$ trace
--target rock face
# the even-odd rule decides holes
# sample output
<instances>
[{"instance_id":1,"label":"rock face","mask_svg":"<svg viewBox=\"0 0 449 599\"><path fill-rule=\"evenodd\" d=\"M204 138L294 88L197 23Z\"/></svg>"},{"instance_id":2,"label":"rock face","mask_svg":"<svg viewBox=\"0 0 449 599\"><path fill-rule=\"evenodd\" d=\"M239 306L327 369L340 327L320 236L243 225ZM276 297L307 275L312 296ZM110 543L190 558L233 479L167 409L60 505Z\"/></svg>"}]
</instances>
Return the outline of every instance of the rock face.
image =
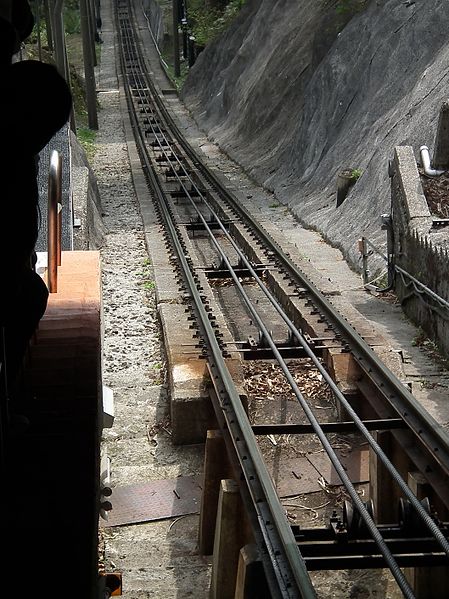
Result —
<instances>
[{"instance_id":1,"label":"rock face","mask_svg":"<svg viewBox=\"0 0 449 599\"><path fill-rule=\"evenodd\" d=\"M257 181L273 191L283 203L288 203L303 224L319 230L333 244L341 248L347 260L355 266L360 262L356 240L362 235L379 244L384 244L385 234L380 229L380 214L390 211L390 188L388 162L396 145L412 145L419 159L419 147L426 143L432 152L440 105L448 97L449 17L445 0L408 1L398 0L370 0L358 2L360 10L353 15L337 13L338 2L326 0L247 0L246 4L229 29L201 53L183 88L182 98L202 128ZM338 173L345 168L361 169L362 174L343 203L336 207L336 181Z\"/></svg>"}]
</instances>

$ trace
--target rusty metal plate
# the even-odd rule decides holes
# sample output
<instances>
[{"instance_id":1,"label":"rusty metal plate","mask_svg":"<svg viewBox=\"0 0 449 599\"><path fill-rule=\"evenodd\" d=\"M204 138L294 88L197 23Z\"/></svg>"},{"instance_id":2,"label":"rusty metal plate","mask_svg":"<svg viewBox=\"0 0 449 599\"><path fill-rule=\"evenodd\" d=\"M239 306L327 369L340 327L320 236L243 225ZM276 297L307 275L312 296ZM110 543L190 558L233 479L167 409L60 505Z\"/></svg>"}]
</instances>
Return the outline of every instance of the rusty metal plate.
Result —
<instances>
[{"instance_id":1,"label":"rusty metal plate","mask_svg":"<svg viewBox=\"0 0 449 599\"><path fill-rule=\"evenodd\" d=\"M343 453L337 450L336 453L340 460L348 476L353 483L369 482L369 449L355 449L350 452ZM341 485L342 483L327 454L323 452L308 455L308 458L312 465L316 468L328 485Z\"/></svg>"},{"instance_id":2,"label":"rusty metal plate","mask_svg":"<svg viewBox=\"0 0 449 599\"><path fill-rule=\"evenodd\" d=\"M170 518L199 512L201 499L202 485L202 476L193 476L191 477L178 477L173 479L152 481L114 488L110 498L113 508L108 513L108 521L100 520L100 524L105 527L111 527Z\"/></svg>"},{"instance_id":3,"label":"rusty metal plate","mask_svg":"<svg viewBox=\"0 0 449 599\"><path fill-rule=\"evenodd\" d=\"M321 491L322 489L318 482L320 474L312 464L308 460L305 456L301 458L296 458L283 462L279 470L279 474L275 476L275 483L278 495L282 498Z\"/></svg>"}]
</instances>

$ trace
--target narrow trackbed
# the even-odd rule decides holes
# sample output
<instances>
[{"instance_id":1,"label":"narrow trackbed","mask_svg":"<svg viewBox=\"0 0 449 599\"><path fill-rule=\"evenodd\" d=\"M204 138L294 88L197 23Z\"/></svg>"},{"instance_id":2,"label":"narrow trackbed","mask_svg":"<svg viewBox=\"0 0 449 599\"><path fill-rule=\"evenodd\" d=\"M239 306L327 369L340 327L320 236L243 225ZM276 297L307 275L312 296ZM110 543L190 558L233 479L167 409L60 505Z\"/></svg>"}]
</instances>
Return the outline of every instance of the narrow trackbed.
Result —
<instances>
[{"instance_id":1,"label":"narrow trackbed","mask_svg":"<svg viewBox=\"0 0 449 599\"><path fill-rule=\"evenodd\" d=\"M255 540L259 546L271 596L294 597L316 595L308 570L333 567L355 567L357 549L347 541L366 540L366 560L357 562L357 567L388 567L405 597L415 596L400 567L446 563L449 548L446 525L439 521L428 504L418 501L408 484L409 463L404 473L378 442L378 433L389 432L415 469L432 474L427 477L432 487L432 500L446 517L447 493L437 479L445 480L449 466L448 440L440 428L420 407L408 389L376 358L370 347L334 309L327 298L333 290L318 291L261 228L232 199L184 142L164 109L160 96L147 76L133 27L129 3L119 0L116 9L122 47L122 64L133 127L146 176L169 241L172 262L177 266L186 308L199 330L191 349L202 360L206 359L216 417L239 461L234 469L247 483L243 491ZM292 527L274 486L255 434L313 434L327 453L350 499L341 517L333 516L322 536ZM240 358L276 360L307 421L266 425L263 430L250 421L241 400L241 391L228 368L229 362L240 362ZM401 499L403 521L387 529L375 520L374 509L382 511L382 502L388 501L378 480L375 500L363 502L333 446L329 434L338 430L359 434L370 447L377 471L387 473L397 489L394 496ZM292 372L292 362L307 358L327 384L344 423L324 422L320 413L309 404ZM416 549L403 556L403 547L392 541L399 536L407 538L413 531ZM341 538L349 549L337 565L333 551ZM337 380L338 363L354 370L350 380ZM418 528L406 530L411 519L419 522ZM356 409L357 404L369 403L369 409ZM315 554L319 542L321 555Z\"/></svg>"}]
</instances>

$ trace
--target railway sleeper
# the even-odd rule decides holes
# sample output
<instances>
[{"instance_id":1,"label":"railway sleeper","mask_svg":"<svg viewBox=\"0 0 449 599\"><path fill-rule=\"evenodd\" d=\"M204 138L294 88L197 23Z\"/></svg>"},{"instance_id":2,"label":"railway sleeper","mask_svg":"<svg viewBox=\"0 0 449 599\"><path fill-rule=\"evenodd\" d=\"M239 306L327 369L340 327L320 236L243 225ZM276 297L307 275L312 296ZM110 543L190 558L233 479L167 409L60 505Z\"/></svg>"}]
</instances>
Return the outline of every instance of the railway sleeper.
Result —
<instances>
[{"instance_id":1,"label":"railway sleeper","mask_svg":"<svg viewBox=\"0 0 449 599\"><path fill-rule=\"evenodd\" d=\"M159 126L160 125L160 121L158 117L156 116L149 116L147 115L142 121L144 126L151 126L155 125Z\"/></svg>"},{"instance_id":2,"label":"railway sleeper","mask_svg":"<svg viewBox=\"0 0 449 599\"><path fill-rule=\"evenodd\" d=\"M241 345L239 350L242 354L244 360L270 360L275 359L273 351L260 331L258 341L251 334L245 343ZM295 359L306 358L307 354L301 345L299 347L297 340L290 336L286 340L274 342L276 347L283 358L288 359ZM321 357L324 346L316 346L313 349L316 356Z\"/></svg>"},{"instance_id":3,"label":"railway sleeper","mask_svg":"<svg viewBox=\"0 0 449 599\"><path fill-rule=\"evenodd\" d=\"M126 66L130 68L135 67L139 67L138 62L135 58L131 57L127 58L125 56Z\"/></svg>"},{"instance_id":4,"label":"railway sleeper","mask_svg":"<svg viewBox=\"0 0 449 599\"><path fill-rule=\"evenodd\" d=\"M166 168L164 172L166 180L169 181L173 179L177 180L180 178L188 178L188 174L185 169L181 166L177 166L175 169L171 164L168 168Z\"/></svg>"},{"instance_id":5,"label":"railway sleeper","mask_svg":"<svg viewBox=\"0 0 449 599\"><path fill-rule=\"evenodd\" d=\"M142 89L142 87L140 79L133 74L128 74L127 77L128 83L131 88L140 89Z\"/></svg>"},{"instance_id":6,"label":"railway sleeper","mask_svg":"<svg viewBox=\"0 0 449 599\"><path fill-rule=\"evenodd\" d=\"M172 425L172 440L177 445L204 442L207 432L214 420L210 403L202 341L193 312L185 312L187 306L165 303L158 307L161 317L162 327L167 341L168 353L167 357L170 375L170 406ZM243 395L243 374L241 370L240 357L232 342L232 337L218 308L204 272L198 271L194 276L201 301L205 304L208 317L215 330L215 335L232 376ZM195 256L187 232L182 228L181 239L186 255L192 256L191 269L195 271ZM165 285L165 278L159 279L159 273L157 269L155 273L156 286Z\"/></svg>"},{"instance_id":7,"label":"railway sleeper","mask_svg":"<svg viewBox=\"0 0 449 599\"><path fill-rule=\"evenodd\" d=\"M306 435L315 433L313 426L310 424L303 424L285 423L283 424L258 424L252 425L253 432L256 436L265 435L292 435L290 434ZM365 427L369 430L379 431L384 430L393 430L406 428L404 421L398 418L386 418L384 419L371 419L362 421ZM340 421L336 422L330 422L320 423L322 430L326 433L357 433L358 429L353 421Z\"/></svg>"},{"instance_id":8,"label":"railway sleeper","mask_svg":"<svg viewBox=\"0 0 449 599\"><path fill-rule=\"evenodd\" d=\"M134 98L140 98L142 95L142 93L148 93L148 88L146 87L140 87L140 86L130 90Z\"/></svg>"},{"instance_id":9,"label":"railway sleeper","mask_svg":"<svg viewBox=\"0 0 449 599\"><path fill-rule=\"evenodd\" d=\"M152 159L156 162L161 165L165 163L169 165L173 163L177 163L177 160L175 154L171 151L166 152L168 153L160 153L156 152Z\"/></svg>"},{"instance_id":10,"label":"railway sleeper","mask_svg":"<svg viewBox=\"0 0 449 599\"><path fill-rule=\"evenodd\" d=\"M199 352L197 351L198 347L194 347L193 353L191 347L196 345L196 335L187 329L187 337L176 337L181 331L186 332L185 328L179 326L179 322L182 320L184 305L179 305L166 303L158 306L161 313L161 320L170 319L170 323L177 322L177 327L165 327L164 332L169 328L174 330L174 337L172 347L172 353L169 358L170 364L169 370L172 376L176 371L182 374L176 382L178 385L177 390L179 394L177 398L181 402L176 407L172 404L171 409L179 409L179 413L178 426L184 430L180 431L185 435L186 421L185 416L191 419L196 427L199 413L200 401L195 404L195 400L190 406L180 404L188 403L183 400L188 400L192 398L191 393L195 393L199 391L200 398L194 396L193 400L204 399L206 408L211 408L205 397L207 390L208 382L206 370L207 366L203 365L199 359L195 359ZM227 514L231 514L228 519L222 520L222 514L226 511L224 494L242 495L242 493L238 493L240 485L237 482L234 484L221 485L221 496L218 502L218 511L219 517L216 518L217 524L220 520L220 527L221 533L216 532L214 542L214 563L212 575L213 587L222 596L221 591L222 585L226 585L230 579L235 588L238 577L237 567L234 576L229 576L229 569L225 567L230 563L229 547L233 546L233 564L237 563L235 556L253 540L243 535L242 516L242 511L238 503L231 498L230 503L235 507ZM351 519L350 509L347 507L343 518L333 520L333 525L329 527L334 535L339 535L339 547L346 547L353 541L347 537L349 536L348 530L354 529L357 533L361 535L360 527L358 526L353 514ZM241 226L237 227L246 238L246 244L248 248L247 255L256 262L263 262L268 255L274 256L264 251L254 235L249 234L245 227ZM293 297L295 290L293 286L284 282L284 286L279 285L280 295L286 296L285 305L292 306L295 302L298 306L298 297ZM328 327L317 319L311 319L316 321L305 331L312 337L324 337ZM393 503L391 498L395 496L388 492L384 494L379 492L378 487L376 497L378 500L378 508L380 503ZM411 459L404 459L404 468L401 467L401 471L405 468L405 476L412 476L413 472L412 468L417 462ZM239 371L240 367L239 353L235 351L232 358L228 363L235 370ZM203 419L202 426L210 427L214 423L209 410L202 415ZM403 503L402 508L401 522L410 521L407 506ZM334 358L342 357L346 359L344 365L344 369L348 370L350 365L350 358L342 354L340 349L340 354L335 352ZM191 381L194 376L198 384L196 389L186 389L185 384L186 380ZM405 443L413 441L413 437L410 433L402 431L396 431L396 435L403 434ZM152 144L155 156L164 153L158 141L156 146L154 140ZM216 477L221 483L231 476L221 470ZM201 439L203 430L200 431L196 428L191 430L192 435L188 441L185 436L183 441L191 442L197 432L200 432ZM200 277L197 277L197 285L206 288L207 277L203 275L204 280L201 286ZM301 316L305 322L308 320L310 311L302 310ZM354 381L360 380L360 370L354 367ZM407 537L403 524L400 532L410 543L411 537L411 532ZM231 528L236 534L232 542L228 542ZM214 309L209 312L210 317L215 319L214 314L220 314ZM155 160L161 164L168 164L165 155L162 160ZM326 345L326 352L332 353L333 347L327 348L327 340L322 342ZM214 414L217 422L222 414L220 410ZM278 274L274 274L272 279L279 278L286 275ZM216 564L221 553L221 567L218 567ZM382 435L385 431L387 435L393 436L393 432L381 430ZM232 477L235 481L240 480L234 471ZM378 469L377 474L379 479L384 474ZM391 530L394 525L381 523L382 526L389 526ZM261 256L256 260L256 253L261 252ZM372 471L370 478L377 473L376 471ZM374 560L377 556L375 553L371 551ZM219 527L214 525L213 529L218 531ZM416 539L417 531L413 530L415 537ZM234 596L232 587L230 596ZM187 239L183 247L187 247ZM401 461L401 456L399 456L398 463ZM335 362L332 362L335 371ZM339 552L337 557L341 556L341 552ZM134 62L134 56L130 61ZM173 155L173 161L177 160ZM183 411L187 407L189 411ZM387 416L391 418L391 412ZM389 491L388 486L384 490ZM421 494L421 488L417 489ZM334 545L336 539L332 539ZM366 559L363 565L366 567ZM263 351L268 348L262 347ZM219 329L225 331L224 327ZM216 597L213 592L211 596ZM218 320L222 317L217 316ZM349 567L346 563L345 568ZM400 449L403 450L403 444ZM232 527L228 524L234 524ZM171 148L167 152L171 152ZM391 455L390 451L387 455ZM447 528L445 533L447 536ZM358 559L358 555L354 558ZM445 562L447 565L447 558Z\"/></svg>"},{"instance_id":11,"label":"railway sleeper","mask_svg":"<svg viewBox=\"0 0 449 599\"><path fill-rule=\"evenodd\" d=\"M221 260L219 265L213 265L213 268L205 270L206 276L210 279L232 279L231 272L224 260ZM237 265L231 267L235 274L241 279L252 279L253 275L247 267L240 260ZM263 277L265 273L266 267L261 264L252 264L251 266L258 277Z\"/></svg>"},{"instance_id":12,"label":"railway sleeper","mask_svg":"<svg viewBox=\"0 0 449 599\"><path fill-rule=\"evenodd\" d=\"M254 534L250 527L250 517L246 514L244 496L233 462L226 448L227 432L210 430L206 438L203 493L201 505L199 538L201 555L213 555L210 596L216 598L227 596L266 598L268 574L264 567ZM353 569L382 569L388 567L375 542L367 533L362 519L350 501L345 501L341 515L333 513L326 527L301 528L295 524L291 527L299 550L309 571ZM434 539L424 530L407 501L398 500L396 522L385 524L377 524L377 528L400 567L405 569L418 598L428 597L429 575L432 581L433 596L443 596L447 585L448 559ZM428 497L424 497L421 503L425 510L434 520L445 537L449 537L449 524L440 520L437 513L433 511ZM373 501L369 500L363 505L370 515L375 518ZM222 593L223 587L229 591L229 596ZM248 551L253 558L249 560Z\"/></svg>"},{"instance_id":13,"label":"railway sleeper","mask_svg":"<svg viewBox=\"0 0 449 599\"><path fill-rule=\"evenodd\" d=\"M155 140L159 141L159 140L164 138L159 138L156 136L161 135L165 135L167 131L165 128L160 127L160 126L155 124L150 127L152 128L145 129L144 133L147 140L150 136L154 136Z\"/></svg>"},{"instance_id":14,"label":"railway sleeper","mask_svg":"<svg viewBox=\"0 0 449 599\"><path fill-rule=\"evenodd\" d=\"M334 510L327 527L301 528L295 524L292 528L298 547L310 570L332 569L373 568L385 568L386 564L375 542L368 533L361 515L349 500L345 500L341 516ZM408 501L400 498L397 504L397 523L377 524L377 529L401 567L409 568L448 565L448 559L436 541L430 534ZM428 515L432 518L447 539L449 535L449 527L447 522L440 521L437 513L433 511L428 497L423 497L421 504ZM370 500L363 505L371 517L375 518L373 501Z\"/></svg>"},{"instance_id":15,"label":"railway sleeper","mask_svg":"<svg viewBox=\"0 0 449 599\"><path fill-rule=\"evenodd\" d=\"M150 142L150 146L151 146L156 149L165 148L171 147L170 146L169 141L164 138L156 138Z\"/></svg>"},{"instance_id":16,"label":"railway sleeper","mask_svg":"<svg viewBox=\"0 0 449 599\"><path fill-rule=\"evenodd\" d=\"M190 189L186 190L182 189L177 189L179 190L174 190L169 192L170 196L177 202L181 200L188 200L192 199L202 201L205 196L206 192L196 189Z\"/></svg>"}]
</instances>

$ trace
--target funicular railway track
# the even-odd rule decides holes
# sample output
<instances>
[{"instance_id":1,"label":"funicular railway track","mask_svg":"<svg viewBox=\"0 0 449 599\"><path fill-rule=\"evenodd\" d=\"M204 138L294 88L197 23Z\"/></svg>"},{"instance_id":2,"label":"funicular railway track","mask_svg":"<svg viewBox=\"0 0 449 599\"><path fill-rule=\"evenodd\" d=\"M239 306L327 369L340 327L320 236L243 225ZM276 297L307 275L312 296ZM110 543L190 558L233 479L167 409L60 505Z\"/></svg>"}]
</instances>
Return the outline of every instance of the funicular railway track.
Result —
<instances>
[{"instance_id":1,"label":"funicular railway track","mask_svg":"<svg viewBox=\"0 0 449 599\"><path fill-rule=\"evenodd\" d=\"M224 430L236 479L241 479L241 491L253 537L259 549L270 597L312 597L317 596L309 573L314 570L348 568L389 568L405 598L416 596L401 568L423 566L448 566L449 549L447 520L448 497L449 445L447 435L416 401L408 388L387 369L372 349L261 227L206 168L178 130L148 75L134 27L132 10L128 0L116 0L116 11L125 91L138 149L154 202L179 267L182 284L199 333L199 347L207 361L211 383L211 396L219 425ZM310 434L320 441L350 498L341 517L334 516L325 529L301 529L290 524L257 442L257 434ZM306 418L298 423L252 425L226 359L236 350L246 357L264 357L276 361ZM357 433L368 444L378 471L385 472L395 487L393 497L376 497L376 510L381 510L381 503L399 499L402 517L397 525L376 522L372 501L363 502L329 438L335 431ZM308 359L326 383L345 420L323 423L307 400L290 368L291 358ZM240 343L239 315L230 326L237 334L232 343L226 341L211 307L214 294L205 287L220 278L231 284L242 303L241 314L248 316L250 324L247 345ZM329 373L329 355L346 354L357 368L358 390L368 408L356 409ZM426 475L432 495L424 500L418 499L406 480L411 466ZM401 458L389 457L375 435L388 430L393 436ZM320 323L325 335L311 334ZM279 342L280 330L288 330L287 338Z\"/></svg>"}]
</instances>

